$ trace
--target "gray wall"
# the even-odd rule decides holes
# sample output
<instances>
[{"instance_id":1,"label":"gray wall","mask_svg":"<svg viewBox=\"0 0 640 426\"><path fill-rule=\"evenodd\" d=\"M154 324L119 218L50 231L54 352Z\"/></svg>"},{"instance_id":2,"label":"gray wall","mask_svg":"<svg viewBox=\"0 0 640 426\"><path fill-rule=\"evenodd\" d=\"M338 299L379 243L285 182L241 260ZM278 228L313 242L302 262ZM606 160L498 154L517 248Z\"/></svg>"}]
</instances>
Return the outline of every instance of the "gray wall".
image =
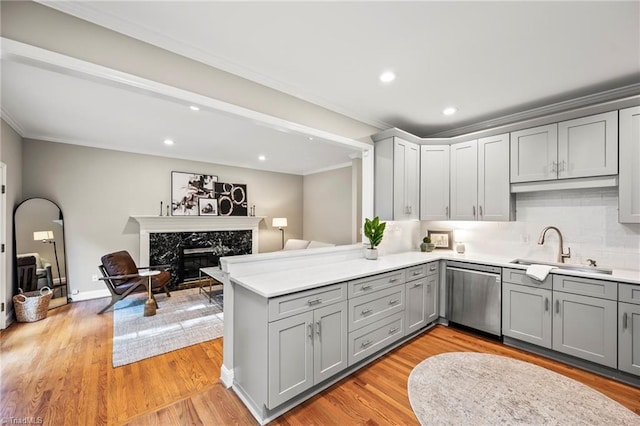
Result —
<instances>
[{"instance_id":1,"label":"gray wall","mask_svg":"<svg viewBox=\"0 0 640 426\"><path fill-rule=\"evenodd\" d=\"M1 285L5 287L7 313L13 310L11 299L15 292L13 288L14 276L13 227L13 212L18 203L21 201L22 193L22 139L4 120L0 120L1 125L0 146L0 161L4 163L7 167L6 194L6 224L5 235L6 239L4 242L6 246L6 263L7 271L0 272L0 279Z\"/></svg>"},{"instance_id":2,"label":"gray wall","mask_svg":"<svg viewBox=\"0 0 640 426\"><path fill-rule=\"evenodd\" d=\"M352 166L341 168L304 176L303 207L304 224L303 231L303 239L321 241L340 245L352 243L353 194L352 185Z\"/></svg>"},{"instance_id":3,"label":"gray wall","mask_svg":"<svg viewBox=\"0 0 640 426\"><path fill-rule=\"evenodd\" d=\"M104 289L103 283L91 281L91 276L97 274L100 257L108 252L123 249L128 250L137 262L139 254L139 226L130 215L159 215L160 201L166 206L170 201L170 171L184 171L217 175L220 182L247 184L248 205L256 204L256 216L267 216L267 220L260 223L260 252L280 250L280 232L271 227L271 217L288 217L287 235L292 238L302 238L303 176L267 172L205 163L128 153L64 144L25 139L23 145L24 164L23 185L23 198L40 197L49 198L60 206L64 215L68 277L71 290L84 292Z\"/></svg>"}]
</instances>

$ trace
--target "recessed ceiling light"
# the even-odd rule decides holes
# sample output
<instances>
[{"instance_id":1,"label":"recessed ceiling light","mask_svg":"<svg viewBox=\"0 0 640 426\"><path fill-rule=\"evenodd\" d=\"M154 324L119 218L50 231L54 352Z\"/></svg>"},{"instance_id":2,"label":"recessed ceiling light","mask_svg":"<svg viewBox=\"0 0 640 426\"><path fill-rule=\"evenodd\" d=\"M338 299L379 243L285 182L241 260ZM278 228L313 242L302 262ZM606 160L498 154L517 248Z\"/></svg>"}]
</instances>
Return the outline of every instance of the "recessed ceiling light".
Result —
<instances>
[{"instance_id":1,"label":"recessed ceiling light","mask_svg":"<svg viewBox=\"0 0 640 426\"><path fill-rule=\"evenodd\" d=\"M455 107L447 107L441 112L445 115L452 115L456 113L457 112L457 108Z\"/></svg>"},{"instance_id":2,"label":"recessed ceiling light","mask_svg":"<svg viewBox=\"0 0 640 426\"><path fill-rule=\"evenodd\" d=\"M198 111L201 109L198 106L192 105L189 108L193 111Z\"/></svg>"},{"instance_id":3,"label":"recessed ceiling light","mask_svg":"<svg viewBox=\"0 0 640 426\"><path fill-rule=\"evenodd\" d=\"M310 140L314 140L314 138L310 136L309 135L308 140L312 141Z\"/></svg>"},{"instance_id":4,"label":"recessed ceiling light","mask_svg":"<svg viewBox=\"0 0 640 426\"><path fill-rule=\"evenodd\" d=\"M174 145L174 141L170 139L165 139L164 142L165 145Z\"/></svg>"},{"instance_id":5,"label":"recessed ceiling light","mask_svg":"<svg viewBox=\"0 0 640 426\"><path fill-rule=\"evenodd\" d=\"M266 160L266 156L262 155L261 155L257 158L261 161L265 161Z\"/></svg>"},{"instance_id":6,"label":"recessed ceiling light","mask_svg":"<svg viewBox=\"0 0 640 426\"><path fill-rule=\"evenodd\" d=\"M379 78L381 82L385 83L389 83L395 80L396 76L394 72L390 71L386 71L382 73Z\"/></svg>"}]
</instances>

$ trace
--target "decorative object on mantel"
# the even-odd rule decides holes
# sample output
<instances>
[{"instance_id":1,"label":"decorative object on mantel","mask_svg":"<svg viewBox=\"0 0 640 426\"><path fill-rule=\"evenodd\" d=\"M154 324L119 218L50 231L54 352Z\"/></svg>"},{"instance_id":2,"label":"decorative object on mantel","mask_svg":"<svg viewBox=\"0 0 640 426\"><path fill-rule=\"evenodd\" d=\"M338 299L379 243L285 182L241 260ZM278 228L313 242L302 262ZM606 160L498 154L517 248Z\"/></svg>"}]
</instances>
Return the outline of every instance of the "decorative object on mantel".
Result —
<instances>
[{"instance_id":1,"label":"decorative object on mantel","mask_svg":"<svg viewBox=\"0 0 640 426\"><path fill-rule=\"evenodd\" d=\"M206 198L215 199L215 193L214 182L217 182L218 177L213 175L180 172L172 171L171 179L172 183L171 193L172 201L172 215L176 216L187 215L199 215L199 198Z\"/></svg>"},{"instance_id":2,"label":"decorative object on mantel","mask_svg":"<svg viewBox=\"0 0 640 426\"><path fill-rule=\"evenodd\" d=\"M380 222L379 217L375 216L371 221L369 218L365 218L364 231L365 237L369 239L369 247L365 251L365 258L370 260L374 260L378 258L377 246L381 243L386 225L386 222Z\"/></svg>"},{"instance_id":3,"label":"decorative object on mantel","mask_svg":"<svg viewBox=\"0 0 640 426\"><path fill-rule=\"evenodd\" d=\"M273 218L272 223L273 228L277 227L281 231L282 237L282 247L284 250L284 230L283 228L287 227L287 218Z\"/></svg>"},{"instance_id":4,"label":"decorative object on mantel","mask_svg":"<svg viewBox=\"0 0 640 426\"><path fill-rule=\"evenodd\" d=\"M447 249L451 250L453 246L453 235L452 237L453 232L450 230L427 230L427 236L431 238L432 243L434 244L436 249Z\"/></svg>"},{"instance_id":5,"label":"decorative object on mantel","mask_svg":"<svg viewBox=\"0 0 640 426\"><path fill-rule=\"evenodd\" d=\"M218 203L218 211L221 216L248 216L247 186L244 184L220 183L214 183L215 191L215 197Z\"/></svg>"},{"instance_id":6,"label":"decorative object on mantel","mask_svg":"<svg viewBox=\"0 0 640 426\"><path fill-rule=\"evenodd\" d=\"M163 216L163 201L161 201L160 204L160 212L159 216Z\"/></svg>"},{"instance_id":7,"label":"decorative object on mantel","mask_svg":"<svg viewBox=\"0 0 640 426\"><path fill-rule=\"evenodd\" d=\"M422 252L432 252L436 245L431 242L431 239L428 235L423 238L423 241L420 246Z\"/></svg>"},{"instance_id":8,"label":"decorative object on mantel","mask_svg":"<svg viewBox=\"0 0 640 426\"><path fill-rule=\"evenodd\" d=\"M429 357L413 368L408 380L408 395L411 406L420 424L479 424L540 425L544 424L567 425L638 425L639 416L610 398L579 382L534 364L502 356L470 352L451 352Z\"/></svg>"}]
</instances>

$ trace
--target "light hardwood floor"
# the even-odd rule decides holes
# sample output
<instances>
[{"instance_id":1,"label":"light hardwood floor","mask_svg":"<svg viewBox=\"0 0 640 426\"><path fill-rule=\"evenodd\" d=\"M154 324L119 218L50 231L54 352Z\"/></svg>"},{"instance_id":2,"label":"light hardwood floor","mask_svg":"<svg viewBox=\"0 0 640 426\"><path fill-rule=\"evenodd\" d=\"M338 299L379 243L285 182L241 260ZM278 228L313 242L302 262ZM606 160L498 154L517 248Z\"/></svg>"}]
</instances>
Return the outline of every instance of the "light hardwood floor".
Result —
<instances>
[{"instance_id":1,"label":"light hardwood floor","mask_svg":"<svg viewBox=\"0 0 640 426\"><path fill-rule=\"evenodd\" d=\"M72 304L50 311L47 319L34 323L14 324L0 334L0 418L41 417L45 425L198 425L257 424L233 392L224 388L218 380L222 356L222 338L114 369L111 365L112 312L101 316L94 314L108 302L103 299ZM436 354L453 351L475 351L503 355L534 363L580 381L605 394L640 414L640 390L611 380L454 329L438 326L388 354L274 421L275 425L340 425L355 424L378 425L397 424L408 425L417 424L408 401L406 385L409 373L423 359Z\"/></svg>"}]
</instances>

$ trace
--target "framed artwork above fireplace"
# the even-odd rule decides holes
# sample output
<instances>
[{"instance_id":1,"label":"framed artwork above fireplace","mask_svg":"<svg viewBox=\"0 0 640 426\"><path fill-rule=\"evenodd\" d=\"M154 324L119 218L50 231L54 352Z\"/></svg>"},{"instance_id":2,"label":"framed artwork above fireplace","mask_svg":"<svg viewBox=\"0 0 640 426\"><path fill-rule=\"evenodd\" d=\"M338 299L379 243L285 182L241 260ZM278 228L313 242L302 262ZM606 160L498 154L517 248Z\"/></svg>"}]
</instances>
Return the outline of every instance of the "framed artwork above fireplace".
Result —
<instances>
[{"instance_id":1,"label":"framed artwork above fireplace","mask_svg":"<svg viewBox=\"0 0 640 426\"><path fill-rule=\"evenodd\" d=\"M200 208L199 199L204 198L215 199L215 193L214 183L218 180L217 176L211 175L192 173L172 171L171 178L171 196L172 202L171 213L173 216L196 215L200 215Z\"/></svg>"}]
</instances>

